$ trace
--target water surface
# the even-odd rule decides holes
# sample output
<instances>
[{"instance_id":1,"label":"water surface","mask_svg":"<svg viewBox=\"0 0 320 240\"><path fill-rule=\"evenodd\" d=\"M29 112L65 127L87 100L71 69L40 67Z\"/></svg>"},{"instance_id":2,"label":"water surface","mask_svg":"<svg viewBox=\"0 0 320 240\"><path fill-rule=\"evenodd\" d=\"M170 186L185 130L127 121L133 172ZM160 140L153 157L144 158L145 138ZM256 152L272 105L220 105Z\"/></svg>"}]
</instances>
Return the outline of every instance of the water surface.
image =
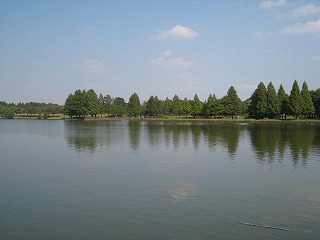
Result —
<instances>
[{"instance_id":1,"label":"water surface","mask_svg":"<svg viewBox=\"0 0 320 240\"><path fill-rule=\"evenodd\" d=\"M99 121L95 122L23 120L0 120L0 239L261 239L320 239L320 187L319 183L320 163L320 127L316 125L298 124L252 124L196 122L141 122ZM238 222L247 222L290 229L295 231L291 232L242 225Z\"/></svg>"}]
</instances>

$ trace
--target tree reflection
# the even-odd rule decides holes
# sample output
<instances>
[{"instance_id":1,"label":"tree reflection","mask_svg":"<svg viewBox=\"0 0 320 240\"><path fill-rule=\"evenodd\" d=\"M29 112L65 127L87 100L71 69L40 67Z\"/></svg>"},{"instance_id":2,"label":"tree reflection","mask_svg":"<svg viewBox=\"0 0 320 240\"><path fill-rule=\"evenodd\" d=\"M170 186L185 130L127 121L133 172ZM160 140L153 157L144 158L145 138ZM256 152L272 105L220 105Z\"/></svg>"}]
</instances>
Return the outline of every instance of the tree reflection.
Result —
<instances>
[{"instance_id":1,"label":"tree reflection","mask_svg":"<svg viewBox=\"0 0 320 240\"><path fill-rule=\"evenodd\" d=\"M66 122L65 125L65 137L67 142L69 146L75 149L76 151L81 152L83 151L88 153L93 154L96 148L97 142L97 138L96 134L97 132L97 128L95 127L95 123L93 122L89 125L85 123L78 121L74 121L70 122Z\"/></svg>"},{"instance_id":2,"label":"tree reflection","mask_svg":"<svg viewBox=\"0 0 320 240\"><path fill-rule=\"evenodd\" d=\"M128 128L129 126L129 135L130 147L134 150L138 150L140 145L141 127L141 122L137 121L129 121Z\"/></svg>"},{"instance_id":3,"label":"tree reflection","mask_svg":"<svg viewBox=\"0 0 320 240\"><path fill-rule=\"evenodd\" d=\"M315 143L315 135L317 131L317 127L311 125L301 124L277 124L273 123L264 125L260 124L253 124L248 128L250 132L251 140L251 145L256 155L258 163L262 163L266 162L271 165L277 154L280 161L288 154L292 160L292 164L296 167L299 162L300 158L302 158L302 165L306 165L308 160L309 154L312 147Z\"/></svg>"}]
</instances>

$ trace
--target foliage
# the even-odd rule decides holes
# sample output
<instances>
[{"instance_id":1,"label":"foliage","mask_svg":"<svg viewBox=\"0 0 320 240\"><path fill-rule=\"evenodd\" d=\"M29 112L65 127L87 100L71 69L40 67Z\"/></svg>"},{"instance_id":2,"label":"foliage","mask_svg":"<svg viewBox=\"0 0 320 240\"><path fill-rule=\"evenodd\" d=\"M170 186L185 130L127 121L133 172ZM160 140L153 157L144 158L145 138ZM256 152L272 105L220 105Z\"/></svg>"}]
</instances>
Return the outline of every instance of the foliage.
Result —
<instances>
[{"instance_id":1,"label":"foliage","mask_svg":"<svg viewBox=\"0 0 320 240\"><path fill-rule=\"evenodd\" d=\"M228 91L226 97L225 95L222 99L222 104L224 107L224 115L229 116L233 118L236 116L241 114L242 110L242 102L240 98L238 96L236 91L233 86L231 86Z\"/></svg>"},{"instance_id":2,"label":"foliage","mask_svg":"<svg viewBox=\"0 0 320 240\"><path fill-rule=\"evenodd\" d=\"M267 87L267 114L268 118L274 118L279 116L280 114L280 102L277 94L272 82L270 82Z\"/></svg>"},{"instance_id":3,"label":"foliage","mask_svg":"<svg viewBox=\"0 0 320 240\"><path fill-rule=\"evenodd\" d=\"M167 97L163 103L163 107L162 110L164 115L167 116L171 113L172 113L172 100L171 100Z\"/></svg>"},{"instance_id":4,"label":"foliage","mask_svg":"<svg viewBox=\"0 0 320 240\"><path fill-rule=\"evenodd\" d=\"M97 95L93 89L91 89L86 92L86 97L87 105L86 109L88 114L92 116L90 117L96 117L97 114L101 112L101 106L98 98Z\"/></svg>"},{"instance_id":5,"label":"foliage","mask_svg":"<svg viewBox=\"0 0 320 240\"><path fill-rule=\"evenodd\" d=\"M301 92L302 102L302 114L309 117L313 115L315 111L315 108L314 108L310 92L309 92L307 83L304 80Z\"/></svg>"},{"instance_id":6,"label":"foliage","mask_svg":"<svg viewBox=\"0 0 320 240\"><path fill-rule=\"evenodd\" d=\"M191 110L191 106L190 102L187 98L184 98L183 102L182 100L182 115L183 113L186 117L190 114Z\"/></svg>"},{"instance_id":7,"label":"foliage","mask_svg":"<svg viewBox=\"0 0 320 240\"><path fill-rule=\"evenodd\" d=\"M315 113L318 119L319 117L320 119L320 88L318 88L318 89L314 91L310 91L310 94L312 98L313 104L315 109Z\"/></svg>"},{"instance_id":8,"label":"foliage","mask_svg":"<svg viewBox=\"0 0 320 240\"><path fill-rule=\"evenodd\" d=\"M200 116L201 112L202 112L203 104L200 100L198 96L197 95L196 93L194 97L194 98L191 102L191 114L193 117Z\"/></svg>"},{"instance_id":9,"label":"foliage","mask_svg":"<svg viewBox=\"0 0 320 240\"><path fill-rule=\"evenodd\" d=\"M289 107L290 113L294 115L296 118L297 120L298 116L302 113L302 99L300 91L298 84L299 83L295 80L293 84L292 89L290 93L289 100Z\"/></svg>"},{"instance_id":10,"label":"foliage","mask_svg":"<svg viewBox=\"0 0 320 240\"><path fill-rule=\"evenodd\" d=\"M141 106L139 96L135 93L134 93L130 96L127 108L127 111L129 116L136 117L140 115L141 111Z\"/></svg>"},{"instance_id":11,"label":"foliage","mask_svg":"<svg viewBox=\"0 0 320 240\"><path fill-rule=\"evenodd\" d=\"M266 117L267 115L267 91L265 86L263 82L260 82L260 83L257 88L254 92L251 97L251 101L249 109L249 116L254 118L257 119L262 119Z\"/></svg>"},{"instance_id":12,"label":"foliage","mask_svg":"<svg viewBox=\"0 0 320 240\"><path fill-rule=\"evenodd\" d=\"M11 119L13 119L15 115L14 110L13 112L12 108L7 108L6 110L5 108L4 114L4 118Z\"/></svg>"},{"instance_id":13,"label":"foliage","mask_svg":"<svg viewBox=\"0 0 320 240\"><path fill-rule=\"evenodd\" d=\"M282 85L283 84L281 84L278 91L278 97L280 105L280 113L282 116L283 114L285 119L287 118L287 114L289 114L289 97L288 95L285 91Z\"/></svg>"},{"instance_id":14,"label":"foliage","mask_svg":"<svg viewBox=\"0 0 320 240\"><path fill-rule=\"evenodd\" d=\"M182 113L182 102L178 96L176 94L173 98L172 105L172 113L175 114L175 115L180 117Z\"/></svg>"}]
</instances>

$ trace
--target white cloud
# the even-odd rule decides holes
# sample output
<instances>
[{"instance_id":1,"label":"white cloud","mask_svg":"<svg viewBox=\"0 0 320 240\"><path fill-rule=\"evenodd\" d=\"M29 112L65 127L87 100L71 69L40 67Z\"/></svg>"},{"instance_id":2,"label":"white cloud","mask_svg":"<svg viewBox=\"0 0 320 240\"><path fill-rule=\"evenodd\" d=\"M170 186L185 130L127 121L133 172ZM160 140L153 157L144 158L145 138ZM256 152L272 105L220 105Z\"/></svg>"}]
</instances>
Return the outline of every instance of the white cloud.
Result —
<instances>
[{"instance_id":1,"label":"white cloud","mask_svg":"<svg viewBox=\"0 0 320 240\"><path fill-rule=\"evenodd\" d=\"M287 0L264 0L259 6L259 8L264 9L270 9L275 7L284 6L287 4L286 1Z\"/></svg>"},{"instance_id":2,"label":"white cloud","mask_svg":"<svg viewBox=\"0 0 320 240\"><path fill-rule=\"evenodd\" d=\"M316 20L318 21L303 23L297 23L291 26L287 27L275 32L271 32L255 31L253 34L254 37L260 38L273 36L280 35L294 35L307 34L311 34L320 33L320 19Z\"/></svg>"},{"instance_id":3,"label":"white cloud","mask_svg":"<svg viewBox=\"0 0 320 240\"><path fill-rule=\"evenodd\" d=\"M299 17L311 14L319 13L320 11L320 7L313 4L307 4L309 5L302 6L297 8L290 11L291 15L296 16L294 17Z\"/></svg>"},{"instance_id":4,"label":"white cloud","mask_svg":"<svg viewBox=\"0 0 320 240\"><path fill-rule=\"evenodd\" d=\"M167 68L174 69L188 68L194 65L193 61L189 60L179 57L173 57L173 55L171 51L169 50L167 50L158 58L154 60L153 61L154 64L162 66Z\"/></svg>"},{"instance_id":5,"label":"white cloud","mask_svg":"<svg viewBox=\"0 0 320 240\"><path fill-rule=\"evenodd\" d=\"M162 54L167 57L172 56L172 52L169 50L166 51Z\"/></svg>"},{"instance_id":6,"label":"white cloud","mask_svg":"<svg viewBox=\"0 0 320 240\"><path fill-rule=\"evenodd\" d=\"M163 30L158 33L158 34L150 36L150 39L155 40L163 40L182 39L192 39L198 37L199 35L196 31L190 28L185 27L181 25L177 25L172 28L173 29L167 30Z\"/></svg>"},{"instance_id":7,"label":"white cloud","mask_svg":"<svg viewBox=\"0 0 320 240\"><path fill-rule=\"evenodd\" d=\"M90 74L95 75L104 75L107 71L105 64L101 61L97 59L86 59L80 63L76 63L72 65L72 68L77 69L83 70Z\"/></svg>"},{"instance_id":8,"label":"white cloud","mask_svg":"<svg viewBox=\"0 0 320 240\"><path fill-rule=\"evenodd\" d=\"M293 25L280 30L280 33L285 34L291 34L298 35L296 34L314 33L320 33L320 19L319 19L316 21L312 22L308 22L304 24L302 23L297 23Z\"/></svg>"}]
</instances>

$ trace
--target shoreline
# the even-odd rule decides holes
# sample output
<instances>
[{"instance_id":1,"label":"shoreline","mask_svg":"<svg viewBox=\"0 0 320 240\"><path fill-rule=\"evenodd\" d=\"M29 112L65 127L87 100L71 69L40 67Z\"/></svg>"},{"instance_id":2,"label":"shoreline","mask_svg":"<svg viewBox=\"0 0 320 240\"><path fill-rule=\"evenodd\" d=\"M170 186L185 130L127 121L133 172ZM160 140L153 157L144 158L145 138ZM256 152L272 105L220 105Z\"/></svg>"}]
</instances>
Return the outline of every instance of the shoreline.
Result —
<instances>
[{"instance_id":1,"label":"shoreline","mask_svg":"<svg viewBox=\"0 0 320 240\"><path fill-rule=\"evenodd\" d=\"M46 119L39 119L38 116L34 116L30 117L15 117L10 120L54 120L77 121L119 121L154 122L158 121L167 122L212 122L235 123L264 123L268 124L277 123L286 123L313 124L320 125L320 119L289 119L285 120L279 119L261 119L255 120L257 119L234 118L235 119L229 118L203 118L181 117L177 117L151 118L145 117L147 118L140 118L118 117L101 117L93 118L95 117L77 118L68 118L59 116L55 117L49 117ZM6 118L0 118L1 120Z\"/></svg>"}]
</instances>

